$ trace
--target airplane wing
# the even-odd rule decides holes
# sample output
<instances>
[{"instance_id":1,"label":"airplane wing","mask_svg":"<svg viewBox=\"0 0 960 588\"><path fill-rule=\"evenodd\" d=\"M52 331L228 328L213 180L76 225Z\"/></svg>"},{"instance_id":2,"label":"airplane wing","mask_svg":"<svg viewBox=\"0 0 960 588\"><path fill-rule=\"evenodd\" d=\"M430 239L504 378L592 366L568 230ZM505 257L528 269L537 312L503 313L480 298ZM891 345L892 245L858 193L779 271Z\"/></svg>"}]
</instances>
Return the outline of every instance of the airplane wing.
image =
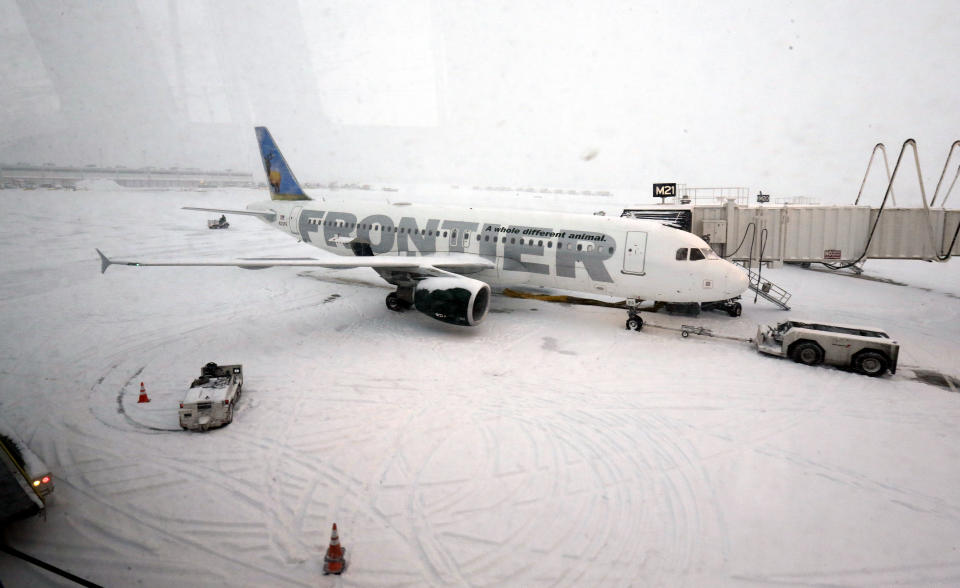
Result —
<instances>
[{"instance_id":1,"label":"airplane wing","mask_svg":"<svg viewBox=\"0 0 960 588\"><path fill-rule=\"evenodd\" d=\"M202 211L226 214L242 215L255 216L263 218L266 220L271 221L275 218L276 214L272 212L266 211L233 210L229 209L205 208L197 207L181 207L185 210Z\"/></svg>"},{"instance_id":2,"label":"airplane wing","mask_svg":"<svg viewBox=\"0 0 960 588\"><path fill-rule=\"evenodd\" d=\"M101 270L103 274L110 265L147 266L216 266L239 267L245 269L262 269L272 267L308 267L338 269L349 269L363 267L377 269L403 271L426 276L449 276L453 274L473 273L487 269L494 269L497 265L492 261L474 254L458 254L404 257L388 255L376 256L365 256L322 259L314 258L243 258L235 260L140 261L110 259L97 248L101 261Z\"/></svg>"}]
</instances>

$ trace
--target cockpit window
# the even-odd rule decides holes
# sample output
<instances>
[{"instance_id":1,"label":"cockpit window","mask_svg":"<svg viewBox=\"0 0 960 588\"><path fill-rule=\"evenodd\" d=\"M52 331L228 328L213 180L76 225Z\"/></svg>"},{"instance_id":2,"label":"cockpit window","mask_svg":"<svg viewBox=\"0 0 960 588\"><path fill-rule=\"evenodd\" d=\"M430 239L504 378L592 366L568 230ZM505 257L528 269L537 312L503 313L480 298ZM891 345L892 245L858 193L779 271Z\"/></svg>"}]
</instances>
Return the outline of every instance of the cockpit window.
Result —
<instances>
[{"instance_id":1,"label":"cockpit window","mask_svg":"<svg viewBox=\"0 0 960 588\"><path fill-rule=\"evenodd\" d=\"M687 258L688 253L688 249L686 248L681 248L677 250L676 255L676 260L686 260Z\"/></svg>"},{"instance_id":2,"label":"cockpit window","mask_svg":"<svg viewBox=\"0 0 960 588\"><path fill-rule=\"evenodd\" d=\"M692 248L690 250L690 260L692 261L705 259L704 253L700 249Z\"/></svg>"},{"instance_id":3,"label":"cockpit window","mask_svg":"<svg viewBox=\"0 0 960 588\"><path fill-rule=\"evenodd\" d=\"M702 248L700 249L703 253L707 259L719 259L719 257L711 248L707 247L708 248Z\"/></svg>"}]
</instances>

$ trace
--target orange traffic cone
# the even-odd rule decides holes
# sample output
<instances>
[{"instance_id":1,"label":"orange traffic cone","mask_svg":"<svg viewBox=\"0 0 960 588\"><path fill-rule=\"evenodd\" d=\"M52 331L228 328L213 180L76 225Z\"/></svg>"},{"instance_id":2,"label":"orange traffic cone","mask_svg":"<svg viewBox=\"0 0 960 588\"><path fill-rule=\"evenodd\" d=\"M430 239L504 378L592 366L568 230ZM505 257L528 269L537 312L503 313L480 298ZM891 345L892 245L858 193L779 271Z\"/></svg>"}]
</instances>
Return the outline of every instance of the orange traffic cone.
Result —
<instances>
[{"instance_id":1,"label":"orange traffic cone","mask_svg":"<svg viewBox=\"0 0 960 588\"><path fill-rule=\"evenodd\" d=\"M345 569L344 553L346 549L340 546L336 523L332 526L331 540L324 559L323 571L324 575L333 574L341 574Z\"/></svg>"},{"instance_id":2,"label":"orange traffic cone","mask_svg":"<svg viewBox=\"0 0 960 588\"><path fill-rule=\"evenodd\" d=\"M140 393L138 403L146 403L150 402L150 398L147 395L144 384L145 383L141 382Z\"/></svg>"}]
</instances>

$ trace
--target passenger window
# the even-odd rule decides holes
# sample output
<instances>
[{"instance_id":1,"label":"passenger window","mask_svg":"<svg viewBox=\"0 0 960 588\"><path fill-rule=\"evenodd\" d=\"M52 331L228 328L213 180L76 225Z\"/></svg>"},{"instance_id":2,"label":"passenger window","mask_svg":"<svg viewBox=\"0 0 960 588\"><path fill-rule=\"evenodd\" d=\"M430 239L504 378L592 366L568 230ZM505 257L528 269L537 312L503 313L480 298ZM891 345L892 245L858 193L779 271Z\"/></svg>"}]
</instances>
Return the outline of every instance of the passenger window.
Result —
<instances>
[{"instance_id":1,"label":"passenger window","mask_svg":"<svg viewBox=\"0 0 960 588\"><path fill-rule=\"evenodd\" d=\"M690 261L696 260L700 260L705 259L703 252L699 249L695 248L690 248Z\"/></svg>"},{"instance_id":2,"label":"passenger window","mask_svg":"<svg viewBox=\"0 0 960 588\"><path fill-rule=\"evenodd\" d=\"M676 260L685 260L687 259L688 249L686 248L681 248L677 250L676 255Z\"/></svg>"}]
</instances>

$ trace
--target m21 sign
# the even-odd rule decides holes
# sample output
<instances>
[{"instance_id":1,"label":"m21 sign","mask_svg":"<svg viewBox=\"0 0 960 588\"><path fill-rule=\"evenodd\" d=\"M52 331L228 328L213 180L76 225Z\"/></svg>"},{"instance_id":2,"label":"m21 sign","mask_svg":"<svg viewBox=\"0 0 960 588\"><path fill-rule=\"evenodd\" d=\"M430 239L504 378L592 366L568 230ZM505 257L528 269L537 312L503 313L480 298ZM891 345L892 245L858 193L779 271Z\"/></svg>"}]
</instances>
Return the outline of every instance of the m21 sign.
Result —
<instances>
[{"instance_id":1,"label":"m21 sign","mask_svg":"<svg viewBox=\"0 0 960 588\"><path fill-rule=\"evenodd\" d=\"M653 196L656 198L662 198L675 197L677 194L677 183L655 183L653 186Z\"/></svg>"}]
</instances>

